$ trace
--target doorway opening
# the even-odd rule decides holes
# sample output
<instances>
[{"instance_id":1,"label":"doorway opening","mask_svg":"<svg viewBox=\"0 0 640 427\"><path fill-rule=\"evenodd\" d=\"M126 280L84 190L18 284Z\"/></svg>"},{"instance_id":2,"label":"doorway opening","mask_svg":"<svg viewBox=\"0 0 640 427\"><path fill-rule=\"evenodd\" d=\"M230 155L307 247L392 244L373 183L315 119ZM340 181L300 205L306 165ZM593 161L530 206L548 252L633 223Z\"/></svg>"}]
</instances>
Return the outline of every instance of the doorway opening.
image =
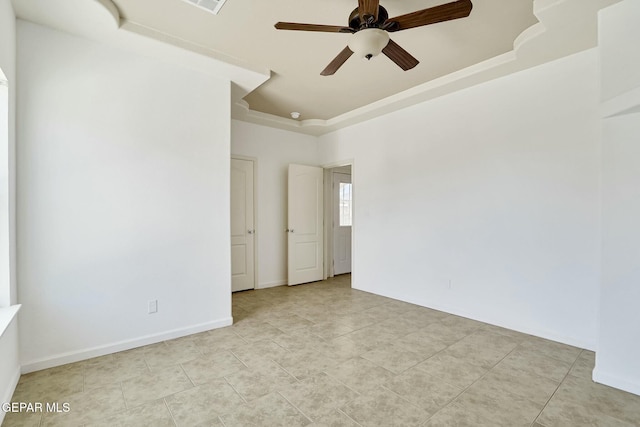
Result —
<instances>
[{"instance_id":1,"label":"doorway opening","mask_svg":"<svg viewBox=\"0 0 640 427\"><path fill-rule=\"evenodd\" d=\"M350 278L352 272L353 232L354 207L353 196L352 165L346 164L338 166L329 167L324 169L325 179L325 225L325 277L330 278L336 276L342 276Z\"/></svg>"},{"instance_id":2,"label":"doorway opening","mask_svg":"<svg viewBox=\"0 0 640 427\"><path fill-rule=\"evenodd\" d=\"M289 164L288 178L287 253L288 286L322 281L335 276L350 276L353 270L353 235L355 216L353 173L353 162L344 162L322 167L294 164Z\"/></svg>"}]
</instances>

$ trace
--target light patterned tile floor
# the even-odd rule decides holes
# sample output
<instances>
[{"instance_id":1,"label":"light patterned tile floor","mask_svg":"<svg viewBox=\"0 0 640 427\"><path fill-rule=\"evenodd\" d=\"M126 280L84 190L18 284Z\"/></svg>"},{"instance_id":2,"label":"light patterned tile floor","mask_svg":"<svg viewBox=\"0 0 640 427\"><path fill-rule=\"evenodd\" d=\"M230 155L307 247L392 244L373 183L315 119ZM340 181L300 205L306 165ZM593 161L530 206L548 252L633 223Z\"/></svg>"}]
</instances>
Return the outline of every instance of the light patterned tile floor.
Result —
<instances>
[{"instance_id":1,"label":"light patterned tile floor","mask_svg":"<svg viewBox=\"0 0 640 427\"><path fill-rule=\"evenodd\" d=\"M245 292L233 294L233 326L21 376L13 400L17 402L53 402L69 404L69 413L8 413L2 426L281 426L504 426L509 427L640 426L640 397L591 382L594 359L592 352L352 289L349 275L311 284Z\"/></svg>"}]
</instances>

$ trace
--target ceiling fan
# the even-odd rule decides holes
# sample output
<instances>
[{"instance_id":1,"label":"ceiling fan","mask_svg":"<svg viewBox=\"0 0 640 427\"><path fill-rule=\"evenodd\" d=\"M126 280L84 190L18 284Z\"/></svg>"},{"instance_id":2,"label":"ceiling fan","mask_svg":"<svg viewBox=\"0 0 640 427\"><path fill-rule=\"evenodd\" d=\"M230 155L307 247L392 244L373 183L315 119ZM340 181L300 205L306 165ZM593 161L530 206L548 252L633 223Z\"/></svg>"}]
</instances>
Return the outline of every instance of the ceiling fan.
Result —
<instances>
[{"instance_id":1,"label":"ceiling fan","mask_svg":"<svg viewBox=\"0 0 640 427\"><path fill-rule=\"evenodd\" d=\"M354 52L362 57L370 59L380 53L384 54L405 71L413 68L420 62L389 38L389 33L469 16L473 6L471 0L458 0L445 4L390 18L385 8L379 5L379 0L358 0L358 7L350 13L348 26L338 26L283 22L276 23L275 28L281 30L315 31L320 32L345 33L353 33L352 37L347 47L338 54L320 74L324 76L333 75L346 61Z\"/></svg>"}]
</instances>

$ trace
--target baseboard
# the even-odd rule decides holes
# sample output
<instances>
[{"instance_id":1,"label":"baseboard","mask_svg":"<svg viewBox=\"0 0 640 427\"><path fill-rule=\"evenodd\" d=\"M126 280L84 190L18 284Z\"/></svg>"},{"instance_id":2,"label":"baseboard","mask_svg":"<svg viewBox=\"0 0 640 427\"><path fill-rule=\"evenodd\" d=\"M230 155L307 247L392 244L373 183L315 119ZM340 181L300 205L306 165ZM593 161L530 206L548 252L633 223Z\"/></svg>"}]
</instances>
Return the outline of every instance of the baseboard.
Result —
<instances>
[{"instance_id":1,"label":"baseboard","mask_svg":"<svg viewBox=\"0 0 640 427\"><path fill-rule=\"evenodd\" d=\"M640 384L620 377L603 372L596 367L593 371L593 381L601 384L625 391L640 396Z\"/></svg>"},{"instance_id":2,"label":"baseboard","mask_svg":"<svg viewBox=\"0 0 640 427\"><path fill-rule=\"evenodd\" d=\"M263 289L275 287L285 285L287 284L287 280L280 280L276 281L263 283L259 283L257 287L257 289Z\"/></svg>"},{"instance_id":3,"label":"baseboard","mask_svg":"<svg viewBox=\"0 0 640 427\"><path fill-rule=\"evenodd\" d=\"M430 303L426 304L420 301L416 301L411 298L403 298L403 296L388 294L384 293L379 295L405 302L417 305L470 319L511 330L561 343L588 350L595 351L597 345L593 342L588 342L570 337L564 336L551 331L528 327L525 325L518 325L508 324L499 320L491 318L479 316L457 307L447 305ZM367 292L371 292L365 289L358 289Z\"/></svg>"},{"instance_id":4,"label":"baseboard","mask_svg":"<svg viewBox=\"0 0 640 427\"><path fill-rule=\"evenodd\" d=\"M159 333L96 347L70 352L60 354L49 357L27 362L22 364L22 373L27 373L88 359L135 348L181 337L197 333L232 325L233 319L230 317L223 319Z\"/></svg>"},{"instance_id":5,"label":"baseboard","mask_svg":"<svg viewBox=\"0 0 640 427\"><path fill-rule=\"evenodd\" d=\"M11 399L19 381L21 374L20 367L17 366L14 375L7 388L0 399L0 403L6 403L11 402ZM4 418L6 414L1 408L0 410L0 425L2 425Z\"/></svg>"}]
</instances>

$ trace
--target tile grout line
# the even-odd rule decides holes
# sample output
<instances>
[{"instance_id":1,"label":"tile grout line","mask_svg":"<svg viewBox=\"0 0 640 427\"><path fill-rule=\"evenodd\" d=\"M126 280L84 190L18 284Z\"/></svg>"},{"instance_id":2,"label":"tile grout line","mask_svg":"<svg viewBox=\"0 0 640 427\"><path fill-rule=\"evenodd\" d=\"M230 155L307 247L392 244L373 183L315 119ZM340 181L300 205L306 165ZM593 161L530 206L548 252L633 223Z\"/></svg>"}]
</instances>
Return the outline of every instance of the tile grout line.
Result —
<instances>
[{"instance_id":1,"label":"tile grout line","mask_svg":"<svg viewBox=\"0 0 640 427\"><path fill-rule=\"evenodd\" d=\"M290 372L283 367L280 363L272 359L269 359L290 376L297 382L295 383L301 383L301 381L295 376Z\"/></svg>"},{"instance_id":2,"label":"tile grout line","mask_svg":"<svg viewBox=\"0 0 640 427\"><path fill-rule=\"evenodd\" d=\"M441 411L447 407L455 403L459 398L462 395L467 391L475 384L481 380L485 377L499 364L504 360L518 348L520 344L519 343L516 347L509 352L501 359L495 364L482 375L461 391L457 396L452 399L445 405L439 409L426 420L424 424L428 423L428 421ZM443 380L441 381L444 383L450 385L454 387L459 388L459 387L454 386Z\"/></svg>"},{"instance_id":3,"label":"tile grout line","mask_svg":"<svg viewBox=\"0 0 640 427\"><path fill-rule=\"evenodd\" d=\"M359 423L347 414L340 408L336 408L336 410L345 416L359 426L362 427L362 424Z\"/></svg>"},{"instance_id":4,"label":"tile grout line","mask_svg":"<svg viewBox=\"0 0 640 427\"><path fill-rule=\"evenodd\" d=\"M193 388L196 388L197 386L193 380L188 374L185 369L182 363L178 363L178 365L184 374L190 382L192 384ZM171 394L172 395L177 393L178 392ZM183 389L182 391L184 391Z\"/></svg>"},{"instance_id":5,"label":"tile grout line","mask_svg":"<svg viewBox=\"0 0 640 427\"><path fill-rule=\"evenodd\" d=\"M127 403L127 400L124 394L124 392L123 381L119 382L121 394L123 399L123 401L125 405L125 412L129 409L130 409Z\"/></svg>"},{"instance_id":6,"label":"tile grout line","mask_svg":"<svg viewBox=\"0 0 640 427\"><path fill-rule=\"evenodd\" d=\"M170 416L172 421L173 421L175 427L177 427L177 423L175 419L174 415L171 410L166 400L166 397L163 397L162 399L166 409L168 410Z\"/></svg>"},{"instance_id":7,"label":"tile grout line","mask_svg":"<svg viewBox=\"0 0 640 427\"><path fill-rule=\"evenodd\" d=\"M393 390L387 387L383 384L381 384L380 387L389 392L393 394L410 405L430 415L426 417L420 424L421 425L427 422L431 417L432 416L429 411L428 411L422 407L417 404L410 401Z\"/></svg>"},{"instance_id":8,"label":"tile grout line","mask_svg":"<svg viewBox=\"0 0 640 427\"><path fill-rule=\"evenodd\" d=\"M84 364L82 364L82 369L83 383L82 392L85 392L86 390L86 365Z\"/></svg>"},{"instance_id":9,"label":"tile grout line","mask_svg":"<svg viewBox=\"0 0 640 427\"><path fill-rule=\"evenodd\" d=\"M312 424L316 422L311 418L311 417L306 414L299 408L295 405L288 399L279 391L276 390L275 393L279 395L288 403L301 414L308 420L309 420L311 425Z\"/></svg>"},{"instance_id":10,"label":"tile grout line","mask_svg":"<svg viewBox=\"0 0 640 427\"><path fill-rule=\"evenodd\" d=\"M538 422L538 420L551 401L553 399L560 388L577 362L580 356L585 351L582 348L580 352L565 375L556 388L552 394L548 399L534 420L531 424L532 425L537 422L544 426L541 422Z\"/></svg>"},{"instance_id":11,"label":"tile grout line","mask_svg":"<svg viewBox=\"0 0 640 427\"><path fill-rule=\"evenodd\" d=\"M226 376L224 377L222 377L225 381L233 390L244 402L244 404L249 404L249 403L245 397L233 386L227 378Z\"/></svg>"},{"instance_id":12,"label":"tile grout line","mask_svg":"<svg viewBox=\"0 0 640 427\"><path fill-rule=\"evenodd\" d=\"M324 371L320 372L324 374L328 377L335 381L336 381L357 395L355 398L350 400L346 402L343 406L348 404L355 400L357 398L364 394L355 390L345 383L339 379L335 377Z\"/></svg>"},{"instance_id":13,"label":"tile grout line","mask_svg":"<svg viewBox=\"0 0 640 427\"><path fill-rule=\"evenodd\" d=\"M232 354L234 358L242 364L246 369L251 370L248 365L241 360L238 355L237 356L233 350L234 349L229 349L231 350L225 350Z\"/></svg>"}]
</instances>

